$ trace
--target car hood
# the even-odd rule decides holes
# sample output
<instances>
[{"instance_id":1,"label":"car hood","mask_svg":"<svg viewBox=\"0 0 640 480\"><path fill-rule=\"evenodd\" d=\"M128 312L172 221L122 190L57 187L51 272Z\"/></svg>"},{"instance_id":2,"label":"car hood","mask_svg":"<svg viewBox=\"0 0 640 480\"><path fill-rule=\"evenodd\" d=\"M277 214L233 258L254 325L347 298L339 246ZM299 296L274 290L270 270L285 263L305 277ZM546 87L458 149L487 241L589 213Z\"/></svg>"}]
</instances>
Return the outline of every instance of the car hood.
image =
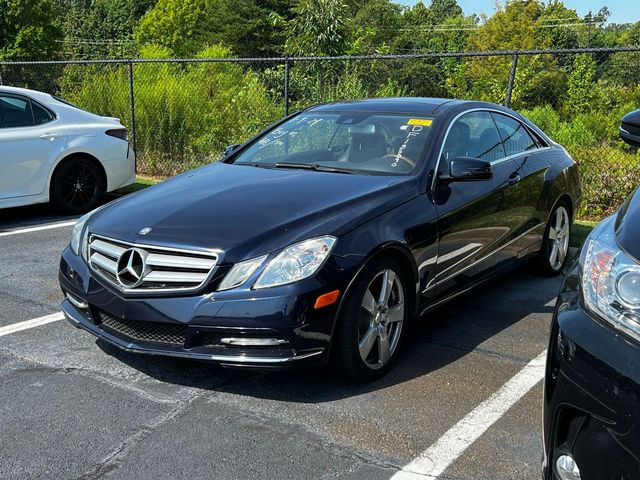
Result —
<instances>
[{"instance_id":1,"label":"car hood","mask_svg":"<svg viewBox=\"0 0 640 480\"><path fill-rule=\"evenodd\" d=\"M353 175L293 169L272 169L226 164L219 162L178 176L118 201L99 212L89 223L90 233L134 243L182 248L223 250L226 261L232 262L271 252L297 241L321 235L340 235L409 200L418 194L417 178L409 176ZM152 230L143 237L139 232L148 226Z\"/></svg>"},{"instance_id":2,"label":"car hood","mask_svg":"<svg viewBox=\"0 0 640 480\"><path fill-rule=\"evenodd\" d=\"M622 248L636 259L640 261L640 243L638 240L640 237L640 189L637 189L625 202L620 209L617 215L615 227L617 240Z\"/></svg>"}]
</instances>

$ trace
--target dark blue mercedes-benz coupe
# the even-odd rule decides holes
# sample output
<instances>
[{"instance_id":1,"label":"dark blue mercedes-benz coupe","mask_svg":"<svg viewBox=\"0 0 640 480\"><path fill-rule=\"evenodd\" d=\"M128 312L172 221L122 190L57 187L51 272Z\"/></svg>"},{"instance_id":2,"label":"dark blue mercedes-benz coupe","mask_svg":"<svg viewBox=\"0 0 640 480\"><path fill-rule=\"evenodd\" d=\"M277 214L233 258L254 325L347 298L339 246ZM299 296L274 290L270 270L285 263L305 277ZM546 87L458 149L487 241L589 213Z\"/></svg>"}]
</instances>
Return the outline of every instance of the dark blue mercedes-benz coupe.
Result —
<instances>
[{"instance_id":1,"label":"dark blue mercedes-benz coupe","mask_svg":"<svg viewBox=\"0 0 640 480\"><path fill-rule=\"evenodd\" d=\"M566 263L571 222L582 195L577 166L565 150L524 117L506 108L482 102L422 98L397 98L323 104L289 116L242 145L230 147L221 160L112 203L81 218L75 226L69 247L62 254L59 278L65 297L62 308L70 322L127 351L214 361L224 366L269 368L331 363L351 378L372 379L386 372L398 355L409 321L524 259L537 256L542 271L556 275Z\"/></svg>"}]
</instances>

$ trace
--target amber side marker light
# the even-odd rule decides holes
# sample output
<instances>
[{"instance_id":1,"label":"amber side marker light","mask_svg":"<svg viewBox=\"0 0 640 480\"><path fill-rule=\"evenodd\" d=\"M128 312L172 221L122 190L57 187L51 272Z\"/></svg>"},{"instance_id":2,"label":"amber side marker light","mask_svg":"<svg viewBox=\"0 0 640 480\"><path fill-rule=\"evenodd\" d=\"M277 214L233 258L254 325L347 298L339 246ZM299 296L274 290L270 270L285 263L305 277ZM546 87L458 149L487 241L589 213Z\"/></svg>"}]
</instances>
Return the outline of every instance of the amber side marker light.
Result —
<instances>
[{"instance_id":1,"label":"amber side marker light","mask_svg":"<svg viewBox=\"0 0 640 480\"><path fill-rule=\"evenodd\" d=\"M314 305L314 309L318 309L323 307L328 306L336 302L340 293L339 289L331 292L324 294L318 297Z\"/></svg>"}]
</instances>

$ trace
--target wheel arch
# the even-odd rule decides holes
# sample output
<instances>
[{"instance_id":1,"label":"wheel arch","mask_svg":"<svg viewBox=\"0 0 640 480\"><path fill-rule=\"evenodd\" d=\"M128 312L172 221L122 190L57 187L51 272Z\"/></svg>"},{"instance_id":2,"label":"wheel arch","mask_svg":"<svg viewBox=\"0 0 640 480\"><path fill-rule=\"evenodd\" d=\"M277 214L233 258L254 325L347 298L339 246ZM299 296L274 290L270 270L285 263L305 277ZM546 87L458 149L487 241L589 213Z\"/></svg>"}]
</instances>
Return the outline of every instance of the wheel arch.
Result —
<instances>
[{"instance_id":1,"label":"wheel arch","mask_svg":"<svg viewBox=\"0 0 640 480\"><path fill-rule=\"evenodd\" d=\"M331 339L328 350L329 358L332 355L334 334L342 313L355 281L370 262L381 257L391 258L408 270L406 277L409 282L408 295L410 304L409 306L410 318L414 317L417 312L419 281L417 266L413 256L407 247L398 242L387 242L380 245L371 251L362 262L348 284L340 300L335 316L331 332Z\"/></svg>"},{"instance_id":2,"label":"wheel arch","mask_svg":"<svg viewBox=\"0 0 640 480\"><path fill-rule=\"evenodd\" d=\"M47 191L50 199L51 197L51 190L55 176L62 165L71 160L76 159L82 159L87 160L96 166L100 174L106 190L108 181L106 170L98 158L88 152L82 151L77 151L68 154L58 160L52 170L48 180Z\"/></svg>"},{"instance_id":3,"label":"wheel arch","mask_svg":"<svg viewBox=\"0 0 640 480\"><path fill-rule=\"evenodd\" d=\"M568 206L570 219L572 222L575 218L575 206L572 198L570 194L566 192L558 194L554 202L549 205L547 220L547 225L555 209L559 203L564 202Z\"/></svg>"}]
</instances>

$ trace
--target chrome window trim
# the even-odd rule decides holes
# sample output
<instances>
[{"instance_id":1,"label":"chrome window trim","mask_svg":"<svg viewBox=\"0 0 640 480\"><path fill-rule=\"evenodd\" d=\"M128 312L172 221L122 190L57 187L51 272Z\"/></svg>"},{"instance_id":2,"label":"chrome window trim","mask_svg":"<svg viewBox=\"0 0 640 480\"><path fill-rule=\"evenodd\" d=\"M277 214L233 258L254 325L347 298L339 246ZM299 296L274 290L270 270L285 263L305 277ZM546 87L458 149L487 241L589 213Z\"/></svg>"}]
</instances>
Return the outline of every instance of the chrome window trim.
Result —
<instances>
[{"instance_id":1,"label":"chrome window trim","mask_svg":"<svg viewBox=\"0 0 640 480\"><path fill-rule=\"evenodd\" d=\"M431 191L435 189L438 176L438 171L444 148L452 127L459 118L467 114L475 112L485 112L502 114L515 120L524 126L527 131L531 130L522 120L509 113L487 107L481 107L466 110L458 114L452 119L447 128L440 147L433 172L433 176L431 184ZM533 149L528 151L510 155L489 163L493 166L522 155L526 153L535 153L553 148L552 146L546 146Z\"/></svg>"},{"instance_id":2,"label":"chrome window trim","mask_svg":"<svg viewBox=\"0 0 640 480\"><path fill-rule=\"evenodd\" d=\"M532 149L527 151L514 154L508 156L498 160L489 163L493 166L501 163L505 161L514 159L514 158L529 154L530 152L535 153L547 150L552 149L552 147L539 147L541 148Z\"/></svg>"},{"instance_id":3,"label":"chrome window trim","mask_svg":"<svg viewBox=\"0 0 640 480\"><path fill-rule=\"evenodd\" d=\"M436 282L435 279L438 275L432 279L422 292L424 293L461 274L489 258L491 256L499 252L519 240L523 238L528 234L540 227L546 225L546 222L540 222L533 227L527 230L518 236L514 238L502 246L494 250L472 263L468 265L459 271Z\"/></svg>"},{"instance_id":4,"label":"chrome window trim","mask_svg":"<svg viewBox=\"0 0 640 480\"><path fill-rule=\"evenodd\" d=\"M161 246L125 241L108 237L103 235L89 234L88 247L90 252L91 241L95 239L105 240L117 244L126 245L130 248L139 248L147 250L159 250L171 253L182 253L209 256L214 257L214 263L203 281L196 286L192 287L170 288L126 288L106 277L93 267L90 254L88 256L87 263L93 273L112 287L125 294L144 294L167 293L187 293L197 291L210 282L211 279L221 262L223 251L215 249L186 249Z\"/></svg>"}]
</instances>

